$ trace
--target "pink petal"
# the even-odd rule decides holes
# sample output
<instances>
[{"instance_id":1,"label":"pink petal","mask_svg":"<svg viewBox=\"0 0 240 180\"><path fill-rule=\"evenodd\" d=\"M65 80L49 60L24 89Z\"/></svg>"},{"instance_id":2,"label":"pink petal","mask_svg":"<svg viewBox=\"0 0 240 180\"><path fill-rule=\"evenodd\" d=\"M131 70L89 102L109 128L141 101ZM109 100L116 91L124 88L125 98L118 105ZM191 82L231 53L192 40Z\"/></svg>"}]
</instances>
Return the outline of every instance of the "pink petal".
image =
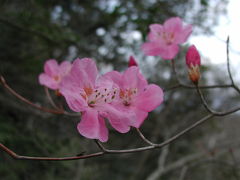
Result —
<instances>
[{"instance_id":1,"label":"pink petal","mask_svg":"<svg viewBox=\"0 0 240 180\"><path fill-rule=\"evenodd\" d=\"M39 76L39 82L40 84L45 86L51 89L56 90L59 88L59 85L57 81L56 81L51 77L44 73L41 73Z\"/></svg>"},{"instance_id":2,"label":"pink petal","mask_svg":"<svg viewBox=\"0 0 240 180\"><path fill-rule=\"evenodd\" d=\"M132 119L134 116L133 112L125 112L113 107L112 105L107 104L106 103L105 108L103 115L105 117L108 119L112 127L117 130L117 131L121 133L125 133L129 131L130 130L130 126Z\"/></svg>"},{"instance_id":3,"label":"pink petal","mask_svg":"<svg viewBox=\"0 0 240 180\"><path fill-rule=\"evenodd\" d=\"M160 57L161 57L166 60L170 60L176 57L177 53L178 53L179 49L178 45L174 44L167 46L163 49L162 50L161 55L160 53Z\"/></svg>"},{"instance_id":4,"label":"pink petal","mask_svg":"<svg viewBox=\"0 0 240 180\"><path fill-rule=\"evenodd\" d=\"M83 87L83 85L81 81L79 81L78 74L71 71L69 74L62 78L64 79L61 80L60 87L60 91L62 91L62 92L66 90L67 91L69 91L73 93L78 93L78 95L81 91L82 93Z\"/></svg>"},{"instance_id":5,"label":"pink petal","mask_svg":"<svg viewBox=\"0 0 240 180\"><path fill-rule=\"evenodd\" d=\"M153 110L161 104L163 100L163 93L162 89L158 86L153 84L147 86L145 91L141 92L135 99L134 104L134 106L140 110L144 111L149 112Z\"/></svg>"},{"instance_id":6,"label":"pink petal","mask_svg":"<svg viewBox=\"0 0 240 180\"><path fill-rule=\"evenodd\" d=\"M108 130L105 124L105 121L103 117L99 116L98 115L99 121L99 126L100 124L99 131L99 140L102 142L106 142L108 139Z\"/></svg>"},{"instance_id":7,"label":"pink petal","mask_svg":"<svg viewBox=\"0 0 240 180\"><path fill-rule=\"evenodd\" d=\"M90 59L84 58L86 59L77 59L73 62L71 70L62 80L61 84L62 88L68 89L71 91L79 91L84 88L94 88L96 79L97 77L97 71L95 63Z\"/></svg>"},{"instance_id":8,"label":"pink petal","mask_svg":"<svg viewBox=\"0 0 240 180\"><path fill-rule=\"evenodd\" d=\"M163 27L165 32L171 32L175 34L173 35L180 33L181 33L182 27L182 20L178 17L172 17L174 18L170 18L164 22Z\"/></svg>"},{"instance_id":9,"label":"pink petal","mask_svg":"<svg viewBox=\"0 0 240 180\"><path fill-rule=\"evenodd\" d=\"M138 128L140 127L140 126L146 118L148 114L146 111L143 111L134 106L126 106L121 103L114 103L111 105L115 108L114 110L114 114L117 115L122 118L121 123L125 123L126 125L131 126ZM115 118L112 123L110 120L110 122L111 124L115 122L116 120ZM115 129L117 128L112 125ZM117 114L120 113L121 113L121 115Z\"/></svg>"},{"instance_id":10,"label":"pink petal","mask_svg":"<svg viewBox=\"0 0 240 180\"><path fill-rule=\"evenodd\" d=\"M80 112L85 111L88 107L87 101L83 98L80 94L74 93L71 91L64 90L60 90L60 93L64 96L67 103L70 109L76 112Z\"/></svg>"},{"instance_id":11,"label":"pink petal","mask_svg":"<svg viewBox=\"0 0 240 180\"><path fill-rule=\"evenodd\" d=\"M141 48L145 55L153 56L157 56L161 54L163 50L161 47L161 45L157 42L147 42L143 44L142 44Z\"/></svg>"},{"instance_id":12,"label":"pink petal","mask_svg":"<svg viewBox=\"0 0 240 180\"><path fill-rule=\"evenodd\" d=\"M114 83L109 77L105 76L101 76L97 79L96 84L95 86L101 89L105 89L105 88L109 89L113 88L115 84Z\"/></svg>"},{"instance_id":13,"label":"pink petal","mask_svg":"<svg viewBox=\"0 0 240 180\"><path fill-rule=\"evenodd\" d=\"M50 76L58 75L59 71L59 67L57 61L54 59L49 59L51 60L47 60L44 65L44 72Z\"/></svg>"},{"instance_id":14,"label":"pink petal","mask_svg":"<svg viewBox=\"0 0 240 180\"><path fill-rule=\"evenodd\" d=\"M72 66L70 62L66 61L64 61L60 64L59 68L59 72L61 76L62 77L66 75L70 72Z\"/></svg>"},{"instance_id":15,"label":"pink petal","mask_svg":"<svg viewBox=\"0 0 240 180\"><path fill-rule=\"evenodd\" d=\"M134 123L130 125L137 128L139 128L144 121L147 117L148 116L148 112L140 110L140 109L135 108L131 110L134 111L135 115L136 115L136 119Z\"/></svg>"},{"instance_id":16,"label":"pink petal","mask_svg":"<svg viewBox=\"0 0 240 180\"><path fill-rule=\"evenodd\" d=\"M123 87L124 89L131 88L137 88L139 90L143 89L147 84L147 82L145 78L143 76L139 71L139 67L133 66L131 67L129 67L124 73L122 79L123 83Z\"/></svg>"},{"instance_id":17,"label":"pink petal","mask_svg":"<svg viewBox=\"0 0 240 180\"><path fill-rule=\"evenodd\" d=\"M61 83L60 84L60 93L62 93L66 100L71 110L78 112L83 111L88 107L87 98L86 96L85 98L85 93L84 88L94 88L96 79L92 79L97 77L96 76L97 71L95 63L90 59L85 58L85 59L80 60L80 59L75 60L72 66L70 73L63 78ZM90 76L89 73L94 73Z\"/></svg>"},{"instance_id":18,"label":"pink petal","mask_svg":"<svg viewBox=\"0 0 240 180\"><path fill-rule=\"evenodd\" d=\"M75 78L78 78L78 81L85 87L90 87L94 86L98 73L98 71L95 63L92 59L88 58L85 58L81 59L76 59L73 63L71 73L74 74Z\"/></svg>"},{"instance_id":19,"label":"pink petal","mask_svg":"<svg viewBox=\"0 0 240 180\"><path fill-rule=\"evenodd\" d=\"M117 71L112 71L110 72L109 72L103 75L104 78L109 79L113 81L115 83L120 87L122 87L122 74Z\"/></svg>"},{"instance_id":20,"label":"pink petal","mask_svg":"<svg viewBox=\"0 0 240 180\"><path fill-rule=\"evenodd\" d=\"M88 107L87 100L82 97L81 94L85 94L83 91L83 90L79 84L79 82L75 82L76 78L70 75L70 74L66 76L65 76L60 84L60 88L59 89L60 93L64 96L70 109L76 112L80 112L85 110Z\"/></svg>"},{"instance_id":21,"label":"pink petal","mask_svg":"<svg viewBox=\"0 0 240 180\"><path fill-rule=\"evenodd\" d=\"M151 32L149 32L147 36L147 40L151 42L157 41L160 37L158 34Z\"/></svg>"},{"instance_id":22,"label":"pink petal","mask_svg":"<svg viewBox=\"0 0 240 180\"><path fill-rule=\"evenodd\" d=\"M159 24L152 24L148 27L150 27L150 33L148 35L147 39L150 41L155 41L162 38L161 37L160 35L163 33L163 26Z\"/></svg>"},{"instance_id":23,"label":"pink petal","mask_svg":"<svg viewBox=\"0 0 240 180\"><path fill-rule=\"evenodd\" d=\"M98 139L103 142L107 141L108 139L108 131L105 124L104 119L101 117L99 117L97 110L91 109L90 108L82 114L82 118L80 122L77 127L79 133L85 137L92 139Z\"/></svg>"},{"instance_id":24,"label":"pink petal","mask_svg":"<svg viewBox=\"0 0 240 180\"><path fill-rule=\"evenodd\" d=\"M161 33L163 30L163 26L160 24L152 24L149 26L150 30L151 31L155 33Z\"/></svg>"},{"instance_id":25,"label":"pink petal","mask_svg":"<svg viewBox=\"0 0 240 180\"><path fill-rule=\"evenodd\" d=\"M188 25L182 29L180 33L179 31L179 33L175 35L175 43L181 44L187 41L188 38L192 32L192 25Z\"/></svg>"}]
</instances>

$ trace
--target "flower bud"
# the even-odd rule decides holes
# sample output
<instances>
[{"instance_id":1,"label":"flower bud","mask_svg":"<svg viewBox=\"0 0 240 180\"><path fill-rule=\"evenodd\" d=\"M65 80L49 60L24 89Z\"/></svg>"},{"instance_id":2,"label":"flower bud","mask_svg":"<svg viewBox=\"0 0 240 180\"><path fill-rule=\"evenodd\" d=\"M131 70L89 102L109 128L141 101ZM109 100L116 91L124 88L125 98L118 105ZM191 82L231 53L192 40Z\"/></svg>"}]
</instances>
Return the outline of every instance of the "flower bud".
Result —
<instances>
[{"instance_id":1,"label":"flower bud","mask_svg":"<svg viewBox=\"0 0 240 180\"><path fill-rule=\"evenodd\" d=\"M190 80L195 84L198 84L198 82L200 78L200 70L199 68L201 64L201 61L200 56L198 51L194 45L193 45L189 47L187 52L186 55L186 64L188 67L188 72Z\"/></svg>"},{"instance_id":2,"label":"flower bud","mask_svg":"<svg viewBox=\"0 0 240 180\"><path fill-rule=\"evenodd\" d=\"M191 68L191 66L196 66L196 65L200 66L201 64L200 56L198 51L194 45L193 45L189 47L187 52L186 55L186 63L189 68Z\"/></svg>"},{"instance_id":3,"label":"flower bud","mask_svg":"<svg viewBox=\"0 0 240 180\"><path fill-rule=\"evenodd\" d=\"M130 56L129 60L128 67L134 66L138 66L138 65L134 57L132 56Z\"/></svg>"}]
</instances>

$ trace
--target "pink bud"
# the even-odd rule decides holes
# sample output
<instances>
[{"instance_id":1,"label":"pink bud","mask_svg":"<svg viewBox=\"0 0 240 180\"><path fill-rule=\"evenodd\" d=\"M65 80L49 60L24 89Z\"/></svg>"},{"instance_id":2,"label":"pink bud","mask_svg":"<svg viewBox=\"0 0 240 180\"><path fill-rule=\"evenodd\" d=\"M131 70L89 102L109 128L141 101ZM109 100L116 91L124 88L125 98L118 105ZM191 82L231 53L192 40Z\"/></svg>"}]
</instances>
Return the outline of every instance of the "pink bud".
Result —
<instances>
[{"instance_id":1,"label":"pink bud","mask_svg":"<svg viewBox=\"0 0 240 180\"><path fill-rule=\"evenodd\" d=\"M188 72L190 80L195 84L198 84L198 82L200 78L200 71L199 67L201 64L200 56L198 51L194 45L193 45L189 47L187 52L186 55L186 63L188 67Z\"/></svg>"},{"instance_id":2,"label":"pink bud","mask_svg":"<svg viewBox=\"0 0 240 180\"><path fill-rule=\"evenodd\" d=\"M128 67L134 66L138 66L138 65L134 57L132 56L130 56L129 60Z\"/></svg>"},{"instance_id":3,"label":"pink bud","mask_svg":"<svg viewBox=\"0 0 240 180\"><path fill-rule=\"evenodd\" d=\"M195 46L193 45L189 47L187 52L186 55L186 63L189 68L193 66L200 66L201 62L199 53Z\"/></svg>"}]
</instances>

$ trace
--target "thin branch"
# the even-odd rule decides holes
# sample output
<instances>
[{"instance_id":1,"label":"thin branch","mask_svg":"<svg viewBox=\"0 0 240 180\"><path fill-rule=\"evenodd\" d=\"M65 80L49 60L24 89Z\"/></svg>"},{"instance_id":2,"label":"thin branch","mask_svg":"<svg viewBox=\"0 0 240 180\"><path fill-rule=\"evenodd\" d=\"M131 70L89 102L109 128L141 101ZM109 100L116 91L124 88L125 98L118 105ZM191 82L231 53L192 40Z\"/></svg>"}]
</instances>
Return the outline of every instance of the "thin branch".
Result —
<instances>
[{"instance_id":1,"label":"thin branch","mask_svg":"<svg viewBox=\"0 0 240 180\"><path fill-rule=\"evenodd\" d=\"M234 84L234 81L231 73L230 66L229 51L229 35L227 38L227 43L226 41L227 46L226 46L227 60L227 66L228 74L232 84Z\"/></svg>"},{"instance_id":2,"label":"thin branch","mask_svg":"<svg viewBox=\"0 0 240 180\"><path fill-rule=\"evenodd\" d=\"M205 122L209 119L215 116L213 114L209 114L207 115L190 126L180 132L174 136L160 144L157 144L157 147L162 147L169 144L173 141L174 141L182 136L188 132L192 130L198 126Z\"/></svg>"},{"instance_id":3,"label":"thin branch","mask_svg":"<svg viewBox=\"0 0 240 180\"><path fill-rule=\"evenodd\" d=\"M182 83L179 83L163 90L165 92L173 90L180 88L191 89L196 89L196 86L194 85L190 85ZM208 89L223 88L233 88L233 85L231 84L226 84L224 85L209 85L197 86L201 89Z\"/></svg>"},{"instance_id":4,"label":"thin branch","mask_svg":"<svg viewBox=\"0 0 240 180\"><path fill-rule=\"evenodd\" d=\"M211 109L206 101L206 100L203 95L202 91L197 87L199 86L196 86L198 94L200 97L203 105L208 112L212 114L217 114L217 112Z\"/></svg>"},{"instance_id":5,"label":"thin branch","mask_svg":"<svg viewBox=\"0 0 240 180\"><path fill-rule=\"evenodd\" d=\"M5 89L6 89L13 95L22 101L31 106L42 111L55 114L64 114L64 111L62 111L51 109L46 108L35 104L22 96L15 91L8 85L3 77L3 76L0 75L0 84L2 84Z\"/></svg>"},{"instance_id":6,"label":"thin branch","mask_svg":"<svg viewBox=\"0 0 240 180\"><path fill-rule=\"evenodd\" d=\"M206 116L185 129L171 138L168 139L160 144L156 144L138 148L123 150L114 150L105 148L102 144L97 141L96 140L97 145L101 148L102 151L95 153L86 155L67 157L57 157L59 158L53 157L41 157L23 156L19 155L14 152L2 144L0 144L0 149L4 150L4 151L12 157L16 159L29 160L36 160L55 161L60 161L71 160L84 159L99 156L101 156L105 154L115 154L132 153L145 151L158 148L161 148L173 142L185 134L209 119L215 115L212 114L210 114Z\"/></svg>"},{"instance_id":7,"label":"thin branch","mask_svg":"<svg viewBox=\"0 0 240 180\"><path fill-rule=\"evenodd\" d=\"M141 138L143 141L152 146L156 145L155 144L148 140L137 127L136 130L138 134Z\"/></svg>"},{"instance_id":8,"label":"thin branch","mask_svg":"<svg viewBox=\"0 0 240 180\"><path fill-rule=\"evenodd\" d=\"M63 114L68 116L79 117L81 116L81 112L77 113L73 113L65 111L64 112Z\"/></svg>"},{"instance_id":9,"label":"thin branch","mask_svg":"<svg viewBox=\"0 0 240 180\"><path fill-rule=\"evenodd\" d=\"M54 114L61 114L71 116L79 116L82 114L78 113L72 113L68 112L58 109L51 109L43 107L39 105L37 105L32 102L19 94L9 86L3 76L0 75L0 85L1 83L3 87L9 92L17 98L23 102L35 108L44 112L46 112Z\"/></svg>"},{"instance_id":10,"label":"thin branch","mask_svg":"<svg viewBox=\"0 0 240 180\"><path fill-rule=\"evenodd\" d=\"M214 114L208 114L208 115L204 117L185 129L180 132L174 136L159 144L150 145L148 146L130 149L122 150L114 150L105 148L101 143L97 142L98 146L100 147L102 151L99 152L86 155L77 156L67 157L57 157L59 158L53 157L40 157L22 156L17 154L2 144L0 144L0 149L4 150L4 151L12 157L16 159L29 160L36 160L55 161L60 161L71 160L84 159L99 156L101 156L105 154L114 154L133 153L140 152L149 150L154 149L161 148L175 141L198 126L205 122L209 119L215 116ZM225 114L223 115L226 115L234 112L229 112Z\"/></svg>"},{"instance_id":11,"label":"thin branch","mask_svg":"<svg viewBox=\"0 0 240 180\"><path fill-rule=\"evenodd\" d=\"M102 143L95 139L96 140L94 140L97 145L103 152L107 152L108 150L104 147Z\"/></svg>"},{"instance_id":12,"label":"thin branch","mask_svg":"<svg viewBox=\"0 0 240 180\"><path fill-rule=\"evenodd\" d=\"M240 90L236 85L233 79L230 67L230 63L229 52L229 35L227 38L227 43L226 41L227 47L226 45L227 60L227 66L228 74L232 84L232 86L240 95Z\"/></svg>"},{"instance_id":13,"label":"thin branch","mask_svg":"<svg viewBox=\"0 0 240 180\"><path fill-rule=\"evenodd\" d=\"M209 119L215 116L212 114L208 114L208 115L204 117L190 126L180 132L174 136L159 144L155 144L151 146L142 147L133 149L123 150L109 150L106 152L114 154L117 153L128 153L139 152L148 150L157 148L161 148L173 142L188 132L192 130L201 124L205 122Z\"/></svg>"},{"instance_id":14,"label":"thin branch","mask_svg":"<svg viewBox=\"0 0 240 180\"><path fill-rule=\"evenodd\" d=\"M208 112L216 116L223 116L236 112L240 110L240 107L238 107L231 109L227 111L216 111L211 109L208 104L202 92L198 86L196 86L197 90L198 93L205 108Z\"/></svg>"},{"instance_id":15,"label":"thin branch","mask_svg":"<svg viewBox=\"0 0 240 180\"><path fill-rule=\"evenodd\" d=\"M45 93L50 103L53 107L53 108L61 110L59 109L61 108L57 107L57 106L53 100L51 96L48 88L46 87L44 87Z\"/></svg>"},{"instance_id":16,"label":"thin branch","mask_svg":"<svg viewBox=\"0 0 240 180\"><path fill-rule=\"evenodd\" d=\"M84 155L78 156L62 157L38 157L26 156L22 156L17 154L2 144L0 142L0 148L8 154L15 159L22 160L31 160L48 161L63 161L74 160L90 158L104 155L104 152L100 152Z\"/></svg>"}]
</instances>

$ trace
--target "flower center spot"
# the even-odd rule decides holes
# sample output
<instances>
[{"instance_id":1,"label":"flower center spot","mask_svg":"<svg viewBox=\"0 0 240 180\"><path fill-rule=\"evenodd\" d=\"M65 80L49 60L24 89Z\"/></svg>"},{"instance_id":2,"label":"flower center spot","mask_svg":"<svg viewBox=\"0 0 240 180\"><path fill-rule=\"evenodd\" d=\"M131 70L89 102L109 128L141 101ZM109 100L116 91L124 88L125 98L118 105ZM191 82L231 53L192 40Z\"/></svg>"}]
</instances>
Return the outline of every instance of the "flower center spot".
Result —
<instances>
[{"instance_id":1,"label":"flower center spot","mask_svg":"<svg viewBox=\"0 0 240 180\"><path fill-rule=\"evenodd\" d=\"M61 78L57 75L56 75L52 78L56 81L59 81L60 79Z\"/></svg>"},{"instance_id":2,"label":"flower center spot","mask_svg":"<svg viewBox=\"0 0 240 180\"><path fill-rule=\"evenodd\" d=\"M122 100L123 100L123 104L126 106L129 106L131 104L132 98L136 96L138 90L136 89L138 88L132 88L130 89L120 90L120 91L119 95Z\"/></svg>"},{"instance_id":3,"label":"flower center spot","mask_svg":"<svg viewBox=\"0 0 240 180\"><path fill-rule=\"evenodd\" d=\"M163 38L167 45L171 45L173 43L174 39L174 33L172 32L168 33L170 32L163 32L162 34L162 38Z\"/></svg>"}]
</instances>

